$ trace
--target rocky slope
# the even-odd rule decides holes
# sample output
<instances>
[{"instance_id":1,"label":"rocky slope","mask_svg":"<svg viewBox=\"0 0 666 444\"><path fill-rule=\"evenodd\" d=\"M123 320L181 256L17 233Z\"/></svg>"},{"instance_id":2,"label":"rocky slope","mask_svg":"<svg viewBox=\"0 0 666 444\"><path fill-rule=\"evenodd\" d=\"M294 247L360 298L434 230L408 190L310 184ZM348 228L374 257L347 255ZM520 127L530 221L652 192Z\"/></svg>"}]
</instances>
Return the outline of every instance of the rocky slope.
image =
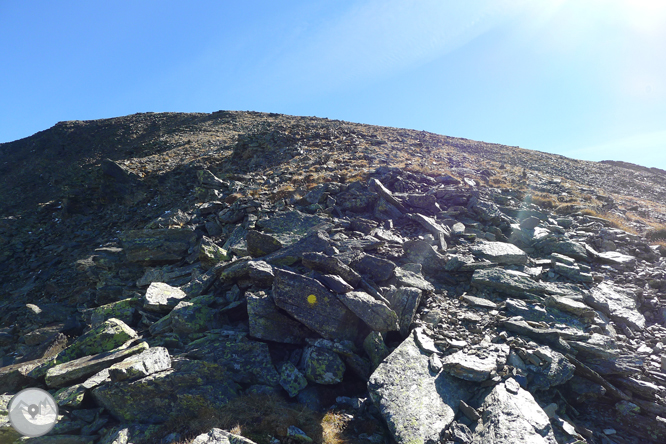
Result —
<instances>
[{"instance_id":1,"label":"rocky slope","mask_svg":"<svg viewBox=\"0 0 666 444\"><path fill-rule=\"evenodd\" d=\"M66 122L23 140L0 145L0 405L0 443L18 439L6 420L6 404L22 387L44 387L58 399L61 417L53 432L33 442L174 442L203 433L193 443L239 442L241 433L259 442L340 442L457 442L634 443L666 441L666 250L658 227L665 222L666 172L624 164L583 162L538 152L415 131L312 118L245 112L219 112L211 114L142 114L98 121ZM321 416L298 416L259 433L261 417L228 425L228 407L247 399L260 399L256 405L279 402L283 411L302 407ZM335 438L316 420L325 414L338 419Z\"/></svg>"}]
</instances>

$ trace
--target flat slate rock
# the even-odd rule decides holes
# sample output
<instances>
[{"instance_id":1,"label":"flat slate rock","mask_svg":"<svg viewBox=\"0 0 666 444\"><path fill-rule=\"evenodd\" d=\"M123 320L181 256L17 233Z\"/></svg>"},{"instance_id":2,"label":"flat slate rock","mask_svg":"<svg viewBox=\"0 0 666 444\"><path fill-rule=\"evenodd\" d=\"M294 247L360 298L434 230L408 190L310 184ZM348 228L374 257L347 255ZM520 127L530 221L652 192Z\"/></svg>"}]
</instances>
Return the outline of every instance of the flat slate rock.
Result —
<instances>
[{"instance_id":1,"label":"flat slate rock","mask_svg":"<svg viewBox=\"0 0 666 444\"><path fill-rule=\"evenodd\" d=\"M472 388L471 384L453 377L444 372L437 374L431 373L429 369L429 356L418 347L413 336L411 335L383 361L371 376L368 385L370 397L384 418L395 440L400 443L433 443L440 442L440 433L452 423L457 412L460 400L467 400Z\"/></svg>"},{"instance_id":2,"label":"flat slate rock","mask_svg":"<svg viewBox=\"0 0 666 444\"><path fill-rule=\"evenodd\" d=\"M506 382L498 384L485 399L481 408L483 413L472 442L474 444L501 443L524 444L557 444L554 434L548 417L529 392L521 388L518 382L509 378Z\"/></svg>"},{"instance_id":3,"label":"flat slate rock","mask_svg":"<svg viewBox=\"0 0 666 444\"><path fill-rule=\"evenodd\" d=\"M488 379L493 371L506 363L510 349L508 345L504 344L489 344L481 349L477 349L472 352L461 350L445 357L441 360L443 369L455 377L469 381L480 382Z\"/></svg>"},{"instance_id":4,"label":"flat slate rock","mask_svg":"<svg viewBox=\"0 0 666 444\"><path fill-rule=\"evenodd\" d=\"M89 377L108 367L129 357L143 352L149 348L147 343L143 342L130 347L128 343L116 349L95 355L87 356L57 365L47 371L45 379L46 383L49 388L57 388L66 386L80 379Z\"/></svg>"},{"instance_id":5,"label":"flat slate rock","mask_svg":"<svg viewBox=\"0 0 666 444\"><path fill-rule=\"evenodd\" d=\"M646 321L645 318L637 309L637 303L633 293L620 287L614 286L606 282L602 282L597 286L591 289L590 293L585 298L585 302L592 307L601 311L617 322L623 323L635 329L644 330Z\"/></svg>"},{"instance_id":6,"label":"flat slate rock","mask_svg":"<svg viewBox=\"0 0 666 444\"><path fill-rule=\"evenodd\" d=\"M598 253L597 258L602 261L610 264L623 266L628 268L632 268L636 266L637 261L635 257L614 251L610 251L608 252Z\"/></svg>"},{"instance_id":7,"label":"flat slate rock","mask_svg":"<svg viewBox=\"0 0 666 444\"><path fill-rule=\"evenodd\" d=\"M256 225L265 232L270 234L280 241L284 246L288 246L294 243L303 236L309 233L310 230L317 226L331 221L330 217L325 217L318 215L311 215L295 210L292 211L275 213L269 218L258 220Z\"/></svg>"},{"instance_id":8,"label":"flat slate rock","mask_svg":"<svg viewBox=\"0 0 666 444\"><path fill-rule=\"evenodd\" d=\"M155 263L174 263L179 261L186 256L190 247L196 243L197 236L194 231L186 229L157 229L151 230L147 229L145 230L131 230L120 233L119 237L128 261L146 264Z\"/></svg>"},{"instance_id":9,"label":"flat slate rock","mask_svg":"<svg viewBox=\"0 0 666 444\"><path fill-rule=\"evenodd\" d=\"M328 339L341 339L354 340L357 334L360 319L350 310L331 292L318 281L301 275L280 269L276 269L272 292L274 302L280 308L284 310L304 325Z\"/></svg>"},{"instance_id":10,"label":"flat slate rock","mask_svg":"<svg viewBox=\"0 0 666 444\"><path fill-rule=\"evenodd\" d=\"M403 267L396 267L394 271L394 275L399 285L403 287L415 287L427 292L435 292L435 287L429 282L419 273L414 272L407 269Z\"/></svg>"},{"instance_id":11,"label":"flat slate rock","mask_svg":"<svg viewBox=\"0 0 666 444\"><path fill-rule=\"evenodd\" d=\"M525 298L524 293L543 294L547 292L546 287L535 281L526 274L518 271L511 270L507 270L500 268L492 268L490 269L481 269L474 271L471 282L473 286L491 288L501 292Z\"/></svg>"},{"instance_id":12,"label":"flat slate rock","mask_svg":"<svg viewBox=\"0 0 666 444\"><path fill-rule=\"evenodd\" d=\"M163 347L154 347L127 358L122 361L112 365L108 370L110 379L115 382L146 377L147 376L171 368L171 358L167 349Z\"/></svg>"},{"instance_id":13,"label":"flat slate rock","mask_svg":"<svg viewBox=\"0 0 666 444\"><path fill-rule=\"evenodd\" d=\"M482 242L471 246L471 253L495 263L502 264L506 264L523 265L527 263L527 254L522 250L513 244L502 242Z\"/></svg>"}]
</instances>

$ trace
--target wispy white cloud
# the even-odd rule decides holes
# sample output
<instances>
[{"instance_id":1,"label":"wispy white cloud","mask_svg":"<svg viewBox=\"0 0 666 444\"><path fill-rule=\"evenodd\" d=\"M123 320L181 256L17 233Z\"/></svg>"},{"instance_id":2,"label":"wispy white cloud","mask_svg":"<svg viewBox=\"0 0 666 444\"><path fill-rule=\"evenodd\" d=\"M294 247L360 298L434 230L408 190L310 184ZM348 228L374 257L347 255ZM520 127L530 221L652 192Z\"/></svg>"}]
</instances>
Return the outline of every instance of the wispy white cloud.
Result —
<instances>
[{"instance_id":1,"label":"wispy white cloud","mask_svg":"<svg viewBox=\"0 0 666 444\"><path fill-rule=\"evenodd\" d=\"M598 161L605 160L619 160L633 163L648 167L654 167L666 169L666 131L651 132L639 134L629 137L615 140L600 144L572 149L564 149L559 152L569 157L584 160Z\"/></svg>"},{"instance_id":2,"label":"wispy white cloud","mask_svg":"<svg viewBox=\"0 0 666 444\"><path fill-rule=\"evenodd\" d=\"M463 2L435 0L369 0L358 4L336 19L326 23L320 28L311 33L308 41L299 43L284 54L280 62L275 67L275 80L291 82L305 86L310 82L316 82L316 90L335 88L344 85L383 78L428 62L464 45L473 39L493 28L516 13L527 0L467 0Z\"/></svg>"}]
</instances>

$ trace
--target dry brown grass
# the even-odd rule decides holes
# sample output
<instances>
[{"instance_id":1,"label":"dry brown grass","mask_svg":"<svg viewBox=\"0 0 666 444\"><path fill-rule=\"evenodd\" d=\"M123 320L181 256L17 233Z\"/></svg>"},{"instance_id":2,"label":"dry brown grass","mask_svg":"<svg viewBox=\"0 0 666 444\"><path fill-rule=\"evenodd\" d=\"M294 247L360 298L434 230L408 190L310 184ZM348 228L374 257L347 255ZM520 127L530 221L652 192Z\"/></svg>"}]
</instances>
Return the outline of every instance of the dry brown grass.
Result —
<instances>
[{"instance_id":1,"label":"dry brown grass","mask_svg":"<svg viewBox=\"0 0 666 444\"><path fill-rule=\"evenodd\" d=\"M277 395L249 395L236 398L219 410L203 409L194 417L185 418L179 417L165 424L155 436L165 436L170 433L177 432L184 438L179 444L189 444L193 438L214 428L219 428L247 438L258 444L269 444L271 437L286 438L288 427L293 425L301 429L317 444L344 444L350 442L350 437L344 435L344 431L351 418L347 415L336 412L330 412L323 414L315 412L300 404L290 404Z\"/></svg>"}]
</instances>

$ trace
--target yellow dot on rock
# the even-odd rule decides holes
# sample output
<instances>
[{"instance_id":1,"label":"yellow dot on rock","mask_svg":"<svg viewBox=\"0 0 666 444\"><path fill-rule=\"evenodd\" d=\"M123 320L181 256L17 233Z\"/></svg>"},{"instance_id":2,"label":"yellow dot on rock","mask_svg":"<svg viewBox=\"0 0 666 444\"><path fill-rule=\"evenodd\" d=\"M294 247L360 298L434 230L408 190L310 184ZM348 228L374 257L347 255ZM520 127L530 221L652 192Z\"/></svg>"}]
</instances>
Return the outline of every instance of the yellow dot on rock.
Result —
<instances>
[{"instance_id":1,"label":"yellow dot on rock","mask_svg":"<svg viewBox=\"0 0 666 444\"><path fill-rule=\"evenodd\" d=\"M317 301L316 295L312 294L307 297L307 300L310 305L314 305Z\"/></svg>"}]
</instances>

